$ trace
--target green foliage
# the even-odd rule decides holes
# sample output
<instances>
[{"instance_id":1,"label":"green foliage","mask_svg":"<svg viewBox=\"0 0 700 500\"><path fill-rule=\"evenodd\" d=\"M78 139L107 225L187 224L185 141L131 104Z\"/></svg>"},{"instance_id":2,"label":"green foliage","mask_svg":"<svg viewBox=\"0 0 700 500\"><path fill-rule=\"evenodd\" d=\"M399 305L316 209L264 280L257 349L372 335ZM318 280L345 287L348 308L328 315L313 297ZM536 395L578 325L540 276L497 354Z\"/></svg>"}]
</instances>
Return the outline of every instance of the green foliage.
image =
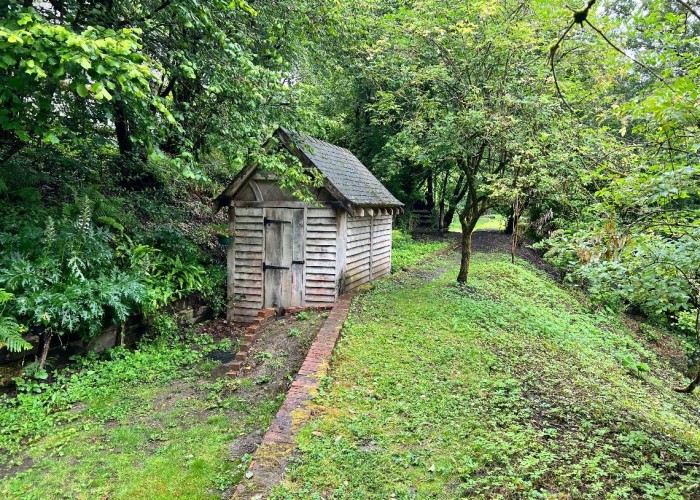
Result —
<instances>
[{"instance_id":1,"label":"green foliage","mask_svg":"<svg viewBox=\"0 0 700 500\"><path fill-rule=\"evenodd\" d=\"M31 344L25 341L22 336L27 330L27 327L16 322L14 318L3 315L7 303L15 296L0 288L0 348L6 348L11 352L17 352L31 348Z\"/></svg>"},{"instance_id":2,"label":"green foliage","mask_svg":"<svg viewBox=\"0 0 700 500\"><path fill-rule=\"evenodd\" d=\"M18 396L14 398L0 395L0 448L3 452L2 460L6 461L27 441L32 442L50 433L64 423L74 420L76 416L69 410L78 402L87 402L100 399L107 399L112 395L122 392L125 386L171 380L178 375L182 367L190 365L202 358L208 349L195 350L181 343L169 343L162 341L151 344L143 344L134 353L121 348L114 348L108 352L109 361L103 361L91 356L77 359L74 365L55 374L55 382L51 384L37 383L34 378L17 379ZM106 406L94 406L90 412L91 417L106 420L120 418L124 408Z\"/></svg>"},{"instance_id":3,"label":"green foliage","mask_svg":"<svg viewBox=\"0 0 700 500\"><path fill-rule=\"evenodd\" d=\"M271 498L313 498L315 494L340 498L377 497L387 498L506 497L548 498L563 493L580 498L684 498L695 495L700 472L694 467L681 467L681 463L697 462L700 455L700 429L695 418L696 404L667 387L682 378L663 348L658 351L638 339L616 316L593 312L583 297L572 294L521 260L512 265L506 255L476 253L470 289L452 284L458 268L457 254L451 253L439 263L428 263L402 280L382 282L355 303L336 351L332 381L317 399L320 416L301 429L297 442L300 454ZM435 270L447 262L450 267L442 276Z\"/></svg>"},{"instance_id":4,"label":"green foliage","mask_svg":"<svg viewBox=\"0 0 700 500\"><path fill-rule=\"evenodd\" d=\"M31 9L5 12L0 23L0 87L0 147L13 151L32 141L55 145L63 139L78 141L83 128L74 125L84 121L84 117L93 116L97 120L108 118L114 96L143 113L151 106L163 113L163 117L174 120L158 97L150 95L149 83L155 77L158 66L141 52L140 29L107 29L101 26L90 26L78 31L69 25L49 22ZM63 110L61 114L54 112L59 108Z\"/></svg>"}]
</instances>

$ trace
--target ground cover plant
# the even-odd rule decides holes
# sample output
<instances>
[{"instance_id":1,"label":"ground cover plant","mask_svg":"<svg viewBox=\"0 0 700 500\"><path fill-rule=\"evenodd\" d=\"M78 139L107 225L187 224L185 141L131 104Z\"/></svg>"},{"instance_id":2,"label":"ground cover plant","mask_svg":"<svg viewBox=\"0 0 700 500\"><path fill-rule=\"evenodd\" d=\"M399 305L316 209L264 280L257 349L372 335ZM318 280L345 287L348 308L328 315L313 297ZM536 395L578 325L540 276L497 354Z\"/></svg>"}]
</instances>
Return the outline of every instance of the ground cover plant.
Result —
<instances>
[{"instance_id":1,"label":"ground cover plant","mask_svg":"<svg viewBox=\"0 0 700 500\"><path fill-rule=\"evenodd\" d=\"M220 498L227 489L241 480L252 453L282 402L289 384L325 315L314 312L301 319L290 316L269 326L252 347L251 357L241 377L229 379L220 359L232 359L238 342L229 334L217 342L207 335L192 331L183 335L174 333L144 342L133 352L120 347L110 350L104 358L84 357L55 374L56 380L51 385L27 376L18 382L17 397L0 396L0 497L9 498L54 499L59 494L69 498ZM222 331L220 322L201 326L200 331Z\"/></svg>"},{"instance_id":2,"label":"ground cover plant","mask_svg":"<svg viewBox=\"0 0 700 500\"><path fill-rule=\"evenodd\" d=\"M417 240L408 233L400 230L394 230L392 233L392 272L397 272L408 268L425 259L437 251L448 247L453 242L447 241L438 241L429 239L421 240Z\"/></svg>"},{"instance_id":3,"label":"ground cover plant","mask_svg":"<svg viewBox=\"0 0 700 500\"><path fill-rule=\"evenodd\" d=\"M700 423L697 418L697 396L678 395L667 386L684 380L679 370L684 354L679 341L647 325L640 326L592 309L585 299L560 287L551 278L520 259L513 265L507 255L476 253L470 289L451 284L458 269L457 256L435 260L400 278L382 283L355 303L334 358L333 371L313 410L320 416L302 430L298 438L299 454L284 484L275 491L275 498L366 498L545 497L567 494L579 498L687 498L699 495Z\"/></svg>"}]
</instances>

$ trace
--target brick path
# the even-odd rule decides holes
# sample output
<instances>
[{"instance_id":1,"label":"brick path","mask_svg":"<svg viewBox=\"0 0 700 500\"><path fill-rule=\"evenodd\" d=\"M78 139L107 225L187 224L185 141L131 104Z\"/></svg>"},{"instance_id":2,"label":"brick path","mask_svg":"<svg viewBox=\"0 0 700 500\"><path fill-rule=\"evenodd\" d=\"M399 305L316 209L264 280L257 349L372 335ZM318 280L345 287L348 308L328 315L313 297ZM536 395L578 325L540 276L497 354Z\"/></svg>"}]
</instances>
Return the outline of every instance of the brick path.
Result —
<instances>
[{"instance_id":1,"label":"brick path","mask_svg":"<svg viewBox=\"0 0 700 500\"><path fill-rule=\"evenodd\" d=\"M316 394L320 381L328 372L332 353L349 310L353 295L348 293L338 299L318 333L308 352L304 362L290 388L284 402L275 417L256 452L245 476L230 498L240 499L264 498L265 494L284 477L285 469L294 447L294 436L303 425L308 422L311 416L307 404Z\"/></svg>"}]
</instances>

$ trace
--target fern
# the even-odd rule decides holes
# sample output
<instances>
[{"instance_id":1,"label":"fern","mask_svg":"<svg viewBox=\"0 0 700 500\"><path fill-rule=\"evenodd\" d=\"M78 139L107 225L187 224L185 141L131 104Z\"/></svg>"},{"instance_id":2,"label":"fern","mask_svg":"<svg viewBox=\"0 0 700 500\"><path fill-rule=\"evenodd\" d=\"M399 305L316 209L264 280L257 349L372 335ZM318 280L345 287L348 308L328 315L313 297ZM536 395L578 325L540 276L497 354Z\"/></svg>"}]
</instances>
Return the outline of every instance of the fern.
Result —
<instances>
[{"instance_id":1,"label":"fern","mask_svg":"<svg viewBox=\"0 0 700 500\"><path fill-rule=\"evenodd\" d=\"M0 348L6 348L11 352L18 352L29 349L33 347L21 336L27 331L27 327L16 322L13 317L3 316L5 305L15 296L0 289L0 306L4 306L0 310Z\"/></svg>"}]
</instances>

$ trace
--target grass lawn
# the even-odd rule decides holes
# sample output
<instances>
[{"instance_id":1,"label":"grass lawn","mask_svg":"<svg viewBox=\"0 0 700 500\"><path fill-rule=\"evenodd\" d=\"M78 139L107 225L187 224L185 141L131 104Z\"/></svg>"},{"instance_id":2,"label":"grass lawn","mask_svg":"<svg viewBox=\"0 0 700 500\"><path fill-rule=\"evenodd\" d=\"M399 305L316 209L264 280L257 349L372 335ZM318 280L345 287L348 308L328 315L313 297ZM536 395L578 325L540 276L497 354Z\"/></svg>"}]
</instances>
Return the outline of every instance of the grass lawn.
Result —
<instances>
[{"instance_id":1,"label":"grass lawn","mask_svg":"<svg viewBox=\"0 0 700 500\"><path fill-rule=\"evenodd\" d=\"M499 214L492 214L490 215L485 215L480 218L475 227L475 231L501 231L505 229L505 224L506 222L505 217ZM461 225L457 217L452 222L449 229L450 232L461 232Z\"/></svg>"},{"instance_id":2,"label":"grass lawn","mask_svg":"<svg viewBox=\"0 0 700 500\"><path fill-rule=\"evenodd\" d=\"M246 373L234 379L225 376L219 362L207 356L210 352L217 355L234 350L229 339L216 343L208 337L191 333L184 339L144 343L134 352L119 348L109 351L107 359L85 359L61 372L56 383L19 393L17 398L0 397L0 498L45 499L67 498L162 499L180 498L191 499L221 498L223 493L242 478L252 453L284 399L290 379L297 371L312 339L324 318L319 312L300 318L288 317L275 322L254 342Z\"/></svg>"},{"instance_id":3,"label":"grass lawn","mask_svg":"<svg viewBox=\"0 0 700 500\"><path fill-rule=\"evenodd\" d=\"M676 394L671 388L685 383L677 368L684 355L678 343L666 333L593 311L580 299L522 260L512 266L509 255L476 253L468 289L453 284L458 270L456 252L392 280L383 282L355 302L334 357L331 375L316 401L316 419L302 429L298 437L298 455L284 483L275 489L275 498L451 498L463 497L556 498L698 498L700 494L700 397Z\"/></svg>"},{"instance_id":4,"label":"grass lawn","mask_svg":"<svg viewBox=\"0 0 700 500\"><path fill-rule=\"evenodd\" d=\"M395 229L392 233L392 272L397 272L408 268L427 258L435 253L451 244L450 241L420 240L414 239L411 235Z\"/></svg>"}]
</instances>

